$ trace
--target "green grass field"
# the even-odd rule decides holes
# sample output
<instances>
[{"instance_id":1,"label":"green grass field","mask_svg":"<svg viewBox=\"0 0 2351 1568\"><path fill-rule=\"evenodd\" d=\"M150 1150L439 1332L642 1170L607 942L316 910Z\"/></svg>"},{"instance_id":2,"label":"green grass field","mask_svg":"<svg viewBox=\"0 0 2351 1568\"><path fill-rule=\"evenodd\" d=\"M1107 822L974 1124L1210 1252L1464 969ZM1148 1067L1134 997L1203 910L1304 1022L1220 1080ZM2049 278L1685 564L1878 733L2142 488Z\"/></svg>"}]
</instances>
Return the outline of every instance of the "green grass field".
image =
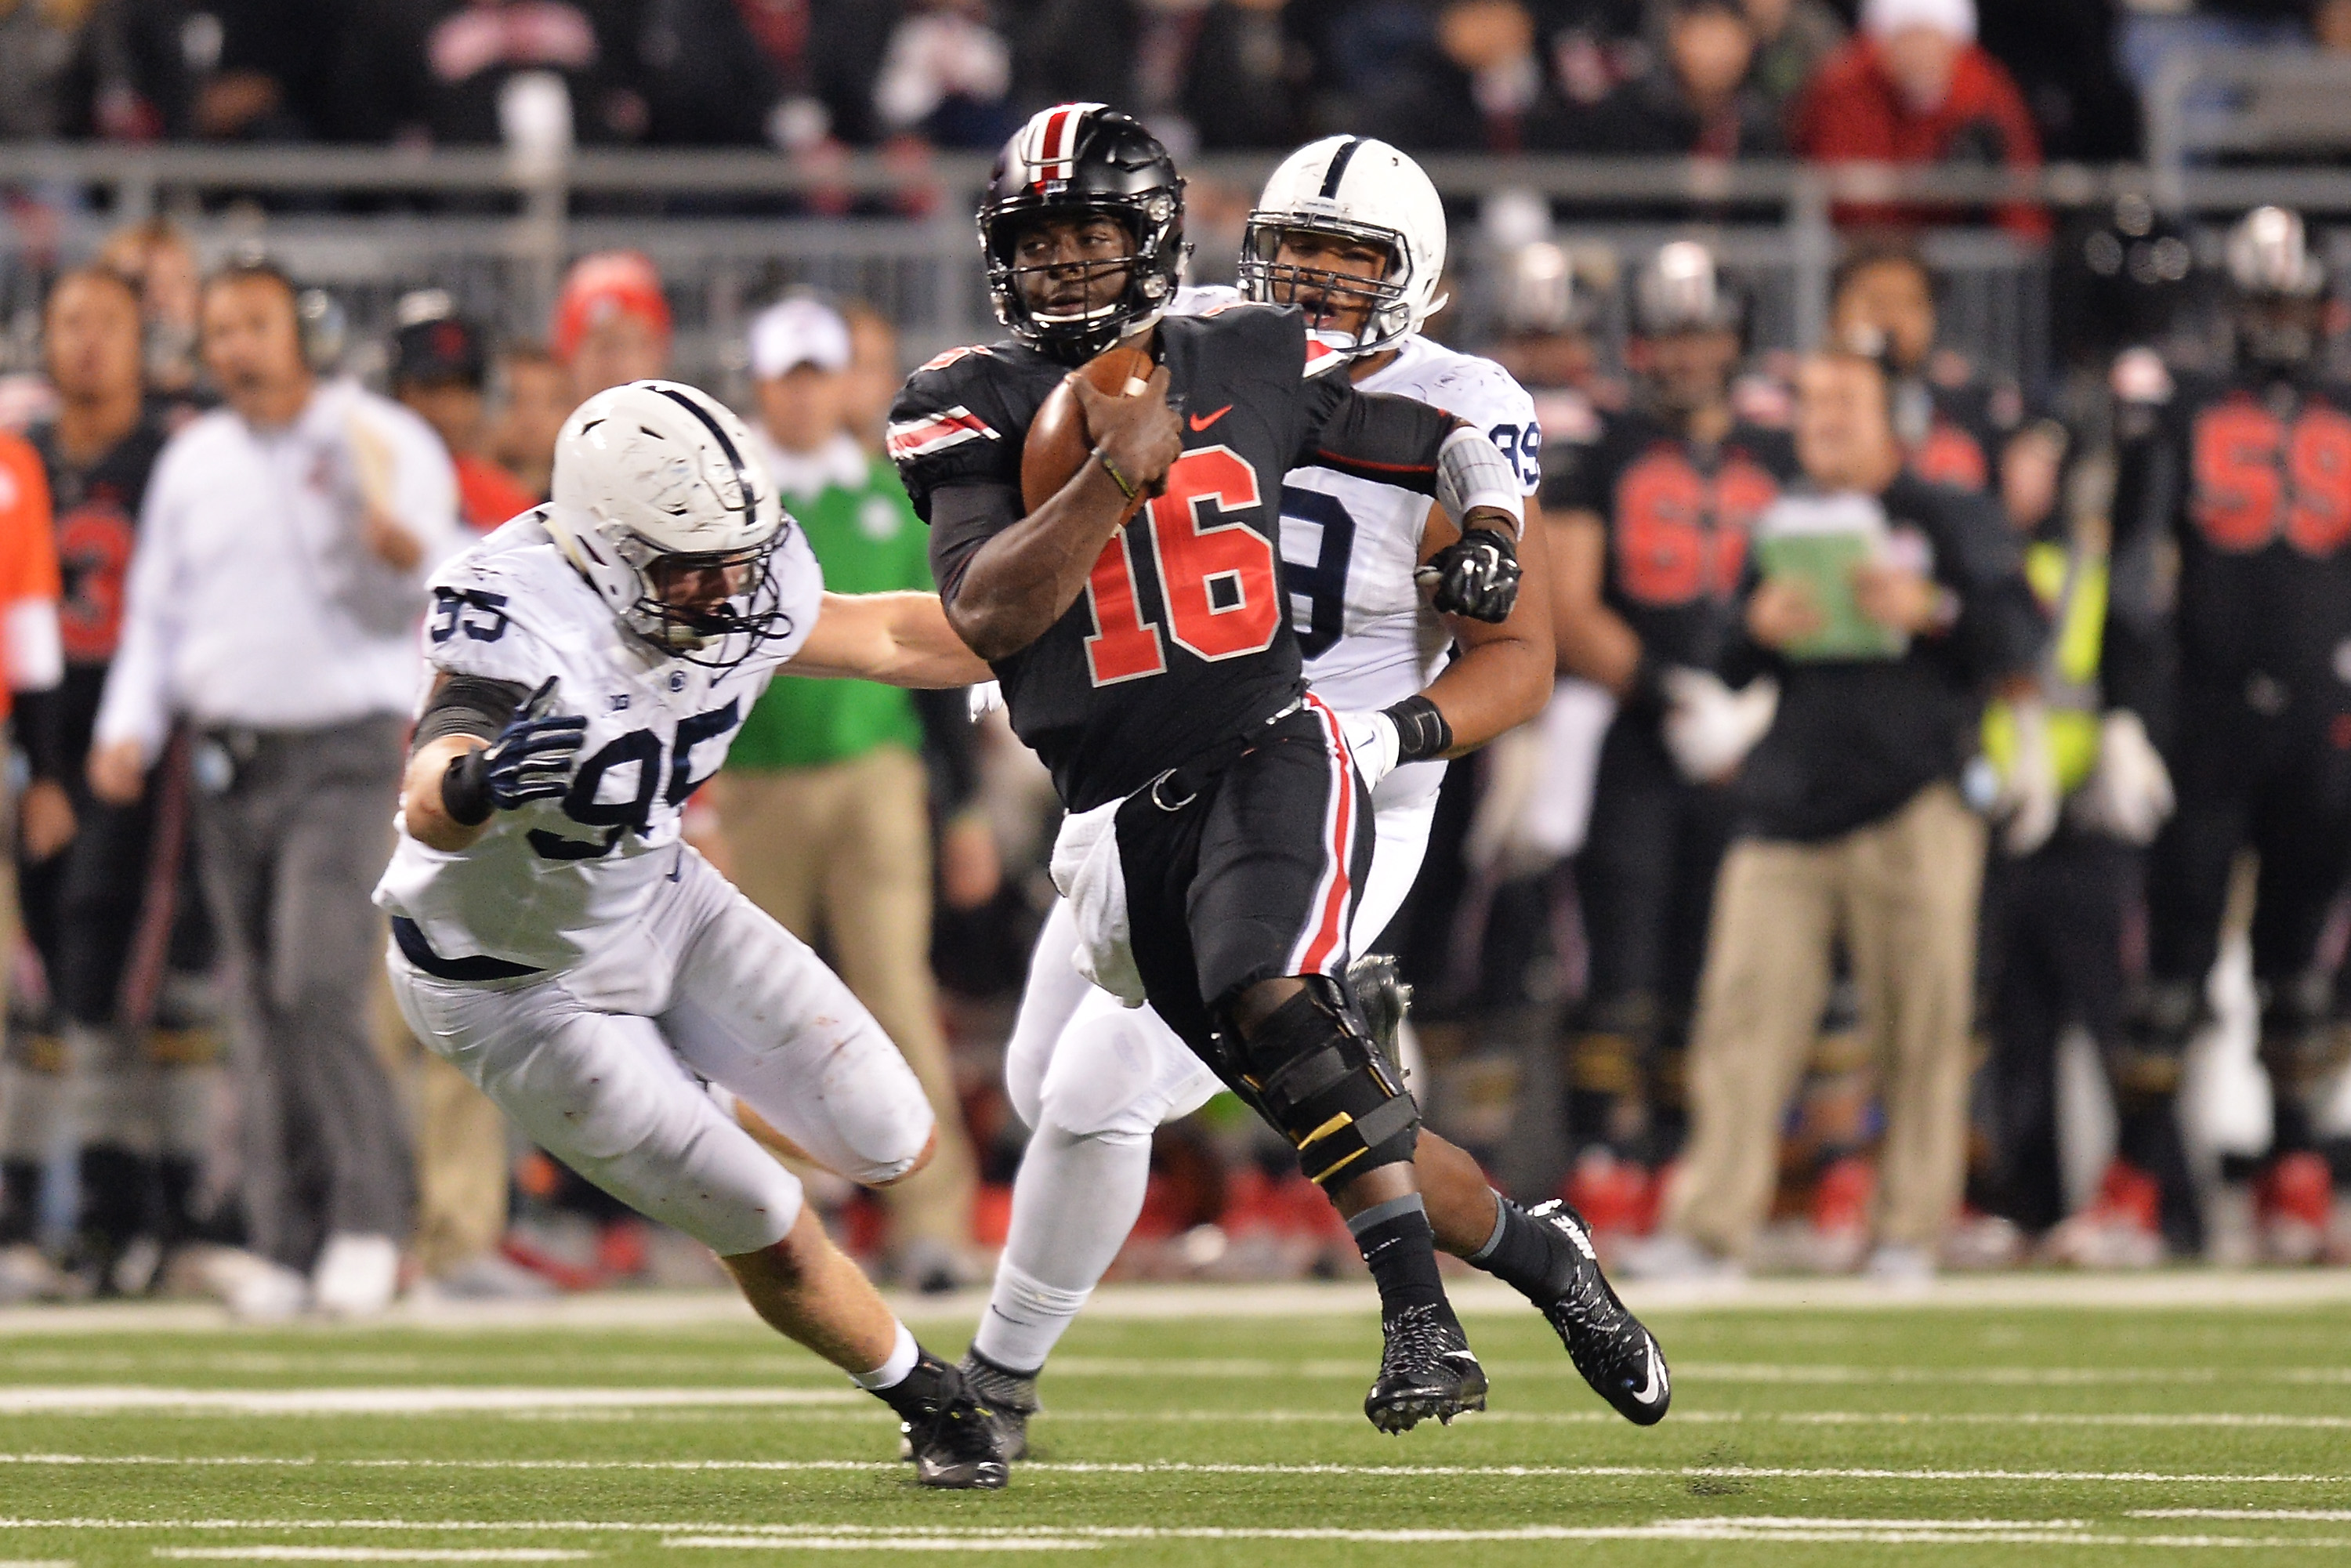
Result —
<instances>
[{"instance_id":1,"label":"green grass field","mask_svg":"<svg viewBox=\"0 0 2351 1568\"><path fill-rule=\"evenodd\" d=\"M1652 1311L1677 1372L1674 1414L1646 1432L1624 1424L1587 1392L1539 1320L1482 1295L1469 1326L1495 1384L1491 1412L1394 1439L1372 1432L1358 1407L1379 1343L1366 1289L1116 1294L1072 1333L1047 1386L1031 1462L1001 1495L925 1493L897 1464L888 1414L810 1358L710 1301L650 1300L486 1323L251 1331L208 1325L193 1309L0 1315L0 1567L291 1561L631 1563L711 1568L847 1550L925 1562L970 1551L1083 1552L1102 1563L1358 1564L1402 1549L1417 1560L1480 1563L2021 1563L2351 1560L2351 1289L2287 1292L2249 1282L2253 1305L2180 1306L2152 1286L2120 1305L2051 1304L2072 1292L1942 1293L1921 1304L1870 1304L1865 1293L1783 1291L1742 1304ZM967 1305L918 1326L934 1349L959 1350Z\"/></svg>"}]
</instances>

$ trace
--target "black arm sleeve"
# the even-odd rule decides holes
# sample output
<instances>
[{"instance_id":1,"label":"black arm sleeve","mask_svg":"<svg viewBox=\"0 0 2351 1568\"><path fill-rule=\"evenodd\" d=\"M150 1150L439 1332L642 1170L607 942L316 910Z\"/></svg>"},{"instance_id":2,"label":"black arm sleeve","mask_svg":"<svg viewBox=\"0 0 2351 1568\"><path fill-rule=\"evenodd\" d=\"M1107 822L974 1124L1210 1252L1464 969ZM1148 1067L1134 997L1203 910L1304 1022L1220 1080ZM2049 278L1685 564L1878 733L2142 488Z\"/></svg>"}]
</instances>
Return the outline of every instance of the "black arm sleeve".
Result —
<instances>
[{"instance_id":1,"label":"black arm sleeve","mask_svg":"<svg viewBox=\"0 0 2351 1568\"><path fill-rule=\"evenodd\" d=\"M2173 664L2171 615L2163 552L2181 492L2180 449L2160 424L2152 433L2126 444L2117 457L2116 491L2111 511L2113 534L2108 599L2102 645L2101 678L2105 706L2137 713L2158 747L2168 744L2173 718L2167 697Z\"/></svg>"},{"instance_id":2,"label":"black arm sleeve","mask_svg":"<svg viewBox=\"0 0 2351 1568\"><path fill-rule=\"evenodd\" d=\"M1364 480L1433 495L1438 455L1445 441L1463 422L1428 404L1396 395L1363 392L1332 379L1340 372L1333 371L1309 384L1305 438L1292 466L1322 465Z\"/></svg>"},{"instance_id":3,"label":"black arm sleeve","mask_svg":"<svg viewBox=\"0 0 2351 1568\"><path fill-rule=\"evenodd\" d=\"M415 726L411 755L429 742L451 735L469 735L486 740L494 739L514 718L517 710L531 697L530 690L521 684L454 674L433 697Z\"/></svg>"},{"instance_id":4,"label":"black arm sleeve","mask_svg":"<svg viewBox=\"0 0 2351 1568\"><path fill-rule=\"evenodd\" d=\"M971 557L991 538L1023 516L1018 488L1006 484L969 483L944 486L931 493L929 563L943 602L954 603Z\"/></svg>"},{"instance_id":5,"label":"black arm sleeve","mask_svg":"<svg viewBox=\"0 0 2351 1568\"><path fill-rule=\"evenodd\" d=\"M1952 643L1972 681L1987 684L2034 670L2049 633L2049 622L2023 573L2022 553L2002 514L1988 496L1950 491L1939 495L1948 514L1938 549L1937 578L1959 595L1959 615L1952 632Z\"/></svg>"},{"instance_id":6,"label":"black arm sleeve","mask_svg":"<svg viewBox=\"0 0 2351 1568\"><path fill-rule=\"evenodd\" d=\"M967 687L909 691L925 732L924 756L934 811L940 821L953 817L973 800L977 789L977 762L974 724L970 720Z\"/></svg>"},{"instance_id":7,"label":"black arm sleeve","mask_svg":"<svg viewBox=\"0 0 2351 1568\"><path fill-rule=\"evenodd\" d=\"M15 693L14 733L26 758L31 779L62 783L73 777L74 758L66 754L60 686L43 690Z\"/></svg>"}]
</instances>

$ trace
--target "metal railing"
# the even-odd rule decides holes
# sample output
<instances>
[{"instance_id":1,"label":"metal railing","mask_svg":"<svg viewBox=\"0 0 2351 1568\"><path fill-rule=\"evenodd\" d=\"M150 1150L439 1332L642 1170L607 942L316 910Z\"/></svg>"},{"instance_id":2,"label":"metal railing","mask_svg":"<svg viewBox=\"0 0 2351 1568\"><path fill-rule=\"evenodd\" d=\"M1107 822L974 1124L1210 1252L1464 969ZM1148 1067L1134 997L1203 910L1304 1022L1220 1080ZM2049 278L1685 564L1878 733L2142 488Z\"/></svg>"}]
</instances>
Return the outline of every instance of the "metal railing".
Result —
<instances>
[{"instance_id":1,"label":"metal railing","mask_svg":"<svg viewBox=\"0 0 2351 1568\"><path fill-rule=\"evenodd\" d=\"M536 164L496 152L22 145L0 146L0 185L21 197L0 225L0 314L21 350L46 273L90 252L115 225L161 212L181 219L210 258L258 240L302 276L337 288L361 334L383 330L400 291L435 283L511 334L538 332L563 267L578 254L619 244L647 250L663 267L680 313L680 370L739 392L741 326L750 307L785 285L809 284L869 298L900 322L914 352L991 333L969 217L987 162L968 155L907 159L868 152L817 162L766 152L590 152ZM1838 242L1833 218L1842 204L1936 204L1960 219L2022 201L2058 210L2097 207L2126 193L2154 193L2183 213L2226 212L2275 200L2320 214L2351 212L2351 180L2335 169L2199 169L2179 157L2162 168L2058 165L2032 172L1638 158L1431 156L1421 161L1456 211L1458 295L1474 310L1490 257L1471 223L1481 203L1507 190L1548 205L1559 237L1630 260L1667 236L1704 231L1756 297L1758 342L1792 348L1819 340ZM1933 231L1925 248L1946 278L1947 330L1992 369L2031 380L2046 368L2047 262L2037 246L1977 222ZM1187 165L1195 188L1228 197L1197 209L1236 211L1272 167L1273 158L1222 156ZM1238 238L1196 225L1204 271L1213 276Z\"/></svg>"}]
</instances>

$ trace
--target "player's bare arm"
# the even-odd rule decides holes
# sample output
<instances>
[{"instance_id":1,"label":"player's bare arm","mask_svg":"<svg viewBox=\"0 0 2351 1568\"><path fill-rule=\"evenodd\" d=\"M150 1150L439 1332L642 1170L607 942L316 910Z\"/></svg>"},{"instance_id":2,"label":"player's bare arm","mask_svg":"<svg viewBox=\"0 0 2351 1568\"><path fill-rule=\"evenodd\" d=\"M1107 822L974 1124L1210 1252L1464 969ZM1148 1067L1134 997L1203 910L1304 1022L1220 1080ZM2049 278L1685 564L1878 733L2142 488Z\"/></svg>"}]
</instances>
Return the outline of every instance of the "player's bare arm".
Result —
<instances>
[{"instance_id":1,"label":"player's bare arm","mask_svg":"<svg viewBox=\"0 0 2351 1568\"><path fill-rule=\"evenodd\" d=\"M1453 614L1446 620L1461 653L1420 695L1435 707L1448 730L1451 743L1437 755L1448 758L1467 755L1540 714L1552 695L1555 661L1550 605L1542 595L1520 595L1506 619L1498 624ZM1541 581L1548 569L1545 535L1539 515L1529 516L1521 562ZM1430 560L1460 536L1439 508L1433 508L1423 536L1423 560Z\"/></svg>"},{"instance_id":2,"label":"player's bare arm","mask_svg":"<svg viewBox=\"0 0 2351 1568\"><path fill-rule=\"evenodd\" d=\"M1559 671L1593 682L1621 697L1630 690L1640 664L1642 649L1638 636L1603 600L1603 586L1605 575L1606 528L1599 515L1581 508L1564 512L1549 524L1551 622Z\"/></svg>"},{"instance_id":3,"label":"player's bare arm","mask_svg":"<svg viewBox=\"0 0 2351 1568\"><path fill-rule=\"evenodd\" d=\"M936 593L914 591L865 594L824 594L819 621L788 666L789 674L804 676L862 679L909 688L934 689L969 685L990 680L991 672L956 633Z\"/></svg>"}]
</instances>

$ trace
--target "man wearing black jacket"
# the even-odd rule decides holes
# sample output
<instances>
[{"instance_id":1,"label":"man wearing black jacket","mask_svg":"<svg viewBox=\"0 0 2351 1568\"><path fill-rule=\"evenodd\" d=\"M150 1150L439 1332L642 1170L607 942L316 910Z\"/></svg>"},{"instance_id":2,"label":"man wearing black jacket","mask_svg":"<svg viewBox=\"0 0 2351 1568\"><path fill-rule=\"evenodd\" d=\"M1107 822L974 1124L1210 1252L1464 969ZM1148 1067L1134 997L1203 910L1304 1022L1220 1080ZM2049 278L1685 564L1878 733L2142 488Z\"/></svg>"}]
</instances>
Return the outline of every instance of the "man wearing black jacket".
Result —
<instances>
[{"instance_id":1,"label":"man wearing black jacket","mask_svg":"<svg viewBox=\"0 0 2351 1568\"><path fill-rule=\"evenodd\" d=\"M1739 775L1739 834L1721 871L1692 1042L1690 1142L1667 1197L1665 1232L1630 1263L1651 1274L1699 1274L1736 1266L1770 1207L1780 1119L1815 1036L1840 937L1851 957L1865 1028L1879 1045L1886 1125L1870 1271L1893 1278L1922 1277L1960 1193L1977 915L1986 831L1957 788L1986 691L2024 695L2045 629L2011 535L1988 500L1923 482L1908 472L1891 423L1886 374L1874 359L1835 352L1809 360L1798 378L1797 455L1820 505L1882 511L1883 538L1850 575L1855 619L1885 635L1876 657L1818 651L1831 612L1821 584L1792 575L1750 575L1742 641L1725 660L1733 683L1769 672L1781 685L1776 717ZM1766 562L1775 519L1768 514L1758 533Z\"/></svg>"}]
</instances>

